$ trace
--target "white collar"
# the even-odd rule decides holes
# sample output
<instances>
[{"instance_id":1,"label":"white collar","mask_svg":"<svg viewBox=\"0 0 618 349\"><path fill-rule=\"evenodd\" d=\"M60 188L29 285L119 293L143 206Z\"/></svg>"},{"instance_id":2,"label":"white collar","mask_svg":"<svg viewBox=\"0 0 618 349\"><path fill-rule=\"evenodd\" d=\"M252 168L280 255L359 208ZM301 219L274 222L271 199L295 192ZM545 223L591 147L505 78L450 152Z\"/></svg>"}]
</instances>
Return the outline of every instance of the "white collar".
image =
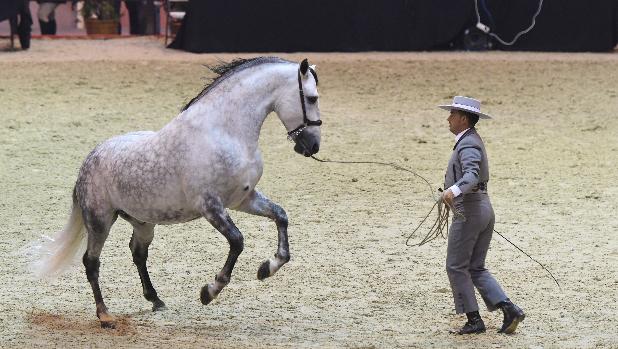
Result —
<instances>
[{"instance_id":1,"label":"white collar","mask_svg":"<svg viewBox=\"0 0 618 349\"><path fill-rule=\"evenodd\" d=\"M462 137L465 132L466 132L471 128L468 128L463 131L457 134L455 138L455 142L458 142L461 137Z\"/></svg>"}]
</instances>

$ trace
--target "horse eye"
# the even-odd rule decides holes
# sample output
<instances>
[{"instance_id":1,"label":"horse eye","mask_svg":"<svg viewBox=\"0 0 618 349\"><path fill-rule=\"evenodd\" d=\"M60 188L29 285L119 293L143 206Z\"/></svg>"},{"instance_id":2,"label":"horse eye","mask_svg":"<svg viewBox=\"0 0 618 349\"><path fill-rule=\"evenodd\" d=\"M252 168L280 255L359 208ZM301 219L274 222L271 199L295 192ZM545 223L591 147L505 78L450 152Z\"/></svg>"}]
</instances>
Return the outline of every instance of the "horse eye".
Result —
<instances>
[{"instance_id":1,"label":"horse eye","mask_svg":"<svg viewBox=\"0 0 618 349\"><path fill-rule=\"evenodd\" d=\"M315 104L317 102L318 98L317 96L309 96L311 97L307 97L307 99L310 104Z\"/></svg>"}]
</instances>

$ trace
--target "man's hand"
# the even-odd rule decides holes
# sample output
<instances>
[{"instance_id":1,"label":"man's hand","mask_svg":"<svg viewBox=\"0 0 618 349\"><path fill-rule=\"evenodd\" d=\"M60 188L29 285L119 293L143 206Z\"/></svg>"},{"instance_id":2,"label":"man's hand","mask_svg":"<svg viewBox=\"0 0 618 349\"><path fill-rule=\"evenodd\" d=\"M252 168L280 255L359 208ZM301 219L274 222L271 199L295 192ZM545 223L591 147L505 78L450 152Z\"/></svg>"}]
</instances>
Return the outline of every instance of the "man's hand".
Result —
<instances>
[{"instance_id":1,"label":"man's hand","mask_svg":"<svg viewBox=\"0 0 618 349\"><path fill-rule=\"evenodd\" d=\"M442 197L443 201L447 204L448 207L452 209L454 206L454 195L451 189L447 189L447 190L443 192Z\"/></svg>"}]
</instances>

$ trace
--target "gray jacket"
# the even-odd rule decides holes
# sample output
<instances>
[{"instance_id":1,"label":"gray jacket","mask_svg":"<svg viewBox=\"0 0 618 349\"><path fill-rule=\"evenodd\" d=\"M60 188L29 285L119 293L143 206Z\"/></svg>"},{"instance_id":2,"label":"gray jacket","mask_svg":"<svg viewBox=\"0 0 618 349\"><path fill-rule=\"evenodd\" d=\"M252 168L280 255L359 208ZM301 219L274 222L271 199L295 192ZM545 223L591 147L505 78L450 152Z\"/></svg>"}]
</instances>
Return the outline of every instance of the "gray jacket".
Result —
<instances>
[{"instance_id":1,"label":"gray jacket","mask_svg":"<svg viewBox=\"0 0 618 349\"><path fill-rule=\"evenodd\" d=\"M482 140L474 128L471 128L463 135L455 145L446 170L444 188L447 189L455 184L460 188L463 196L471 194L487 192L487 183L489 179L489 171L487 154Z\"/></svg>"}]
</instances>

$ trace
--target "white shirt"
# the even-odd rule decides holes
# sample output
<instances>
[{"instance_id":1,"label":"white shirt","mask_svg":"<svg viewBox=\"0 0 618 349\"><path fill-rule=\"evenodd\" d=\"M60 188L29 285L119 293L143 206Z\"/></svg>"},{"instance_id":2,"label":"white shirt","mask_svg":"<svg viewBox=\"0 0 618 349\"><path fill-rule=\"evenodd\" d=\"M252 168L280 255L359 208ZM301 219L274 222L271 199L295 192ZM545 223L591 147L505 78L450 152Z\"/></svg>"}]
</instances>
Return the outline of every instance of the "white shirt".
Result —
<instances>
[{"instance_id":1,"label":"white shirt","mask_svg":"<svg viewBox=\"0 0 618 349\"><path fill-rule=\"evenodd\" d=\"M462 192L458 186L456 185L453 185L447 189L452 191L451 192L453 193L454 197L458 197ZM468 131L471 128L469 128L459 133L455 136L455 142L457 143L464 133Z\"/></svg>"}]
</instances>

